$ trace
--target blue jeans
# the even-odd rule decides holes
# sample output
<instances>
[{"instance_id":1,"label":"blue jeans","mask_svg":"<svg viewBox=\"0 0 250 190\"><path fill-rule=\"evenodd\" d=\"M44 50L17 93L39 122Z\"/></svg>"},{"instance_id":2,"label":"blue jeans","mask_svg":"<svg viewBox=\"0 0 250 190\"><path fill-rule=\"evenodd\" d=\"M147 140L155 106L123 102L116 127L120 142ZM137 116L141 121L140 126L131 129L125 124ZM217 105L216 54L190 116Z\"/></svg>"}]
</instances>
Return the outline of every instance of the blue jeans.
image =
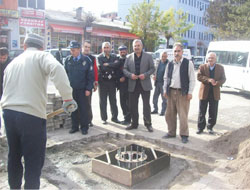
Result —
<instances>
[{"instance_id":1,"label":"blue jeans","mask_svg":"<svg viewBox=\"0 0 250 190\"><path fill-rule=\"evenodd\" d=\"M157 111L158 113L158 101L159 95L161 95L162 101L162 106L161 113L164 114L165 114L166 109L167 105L167 101L163 95L163 83L161 82L156 82L155 84L155 88L153 98L154 111Z\"/></svg>"},{"instance_id":2,"label":"blue jeans","mask_svg":"<svg viewBox=\"0 0 250 190\"><path fill-rule=\"evenodd\" d=\"M46 146L46 120L41 118L36 117L25 113L6 109L3 109L3 117L5 122L6 134L8 142L9 149L8 158L8 178L10 189L21 189L23 172L23 166L21 161L22 155L24 158L25 164L25 172L24 176L25 182L24 189L39 189L40 185L40 181L41 171L44 163Z\"/></svg>"}]
</instances>

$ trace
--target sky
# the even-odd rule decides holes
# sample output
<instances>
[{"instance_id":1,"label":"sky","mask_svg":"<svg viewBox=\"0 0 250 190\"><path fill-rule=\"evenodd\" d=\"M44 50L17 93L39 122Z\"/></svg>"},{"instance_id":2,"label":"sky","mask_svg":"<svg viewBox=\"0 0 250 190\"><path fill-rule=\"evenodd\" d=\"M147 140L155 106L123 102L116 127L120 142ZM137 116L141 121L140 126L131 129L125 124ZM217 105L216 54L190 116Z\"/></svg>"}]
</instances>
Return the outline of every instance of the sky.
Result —
<instances>
[{"instance_id":1,"label":"sky","mask_svg":"<svg viewBox=\"0 0 250 190\"><path fill-rule=\"evenodd\" d=\"M48 9L66 11L72 11L79 7L83 7L85 12L91 12L95 14L95 15L99 15L103 13L114 12L114 11L117 12L118 6L118 0L45 0L45 8Z\"/></svg>"}]
</instances>

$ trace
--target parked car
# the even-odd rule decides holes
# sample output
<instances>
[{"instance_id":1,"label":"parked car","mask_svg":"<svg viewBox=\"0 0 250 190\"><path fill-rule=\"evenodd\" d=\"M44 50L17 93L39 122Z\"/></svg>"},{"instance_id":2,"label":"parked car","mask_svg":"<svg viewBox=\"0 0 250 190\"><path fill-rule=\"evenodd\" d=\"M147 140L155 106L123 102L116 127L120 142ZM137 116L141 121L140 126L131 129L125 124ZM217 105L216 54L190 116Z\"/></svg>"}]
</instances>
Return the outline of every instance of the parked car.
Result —
<instances>
[{"instance_id":1,"label":"parked car","mask_svg":"<svg viewBox=\"0 0 250 190\"><path fill-rule=\"evenodd\" d=\"M62 48L61 51L62 51L63 63L64 64L65 59L68 55L72 54L70 52L70 49L66 48ZM45 50L45 52L49 52L50 53L55 57L56 57L56 52L59 50L57 49L47 49L49 50Z\"/></svg>"},{"instance_id":2,"label":"parked car","mask_svg":"<svg viewBox=\"0 0 250 190\"><path fill-rule=\"evenodd\" d=\"M200 65L205 63L205 56L194 56L193 59L193 61L195 69L198 69Z\"/></svg>"},{"instance_id":3,"label":"parked car","mask_svg":"<svg viewBox=\"0 0 250 190\"><path fill-rule=\"evenodd\" d=\"M12 60L13 59L18 56L25 51L22 49L15 49L17 50L13 50L9 51L9 56Z\"/></svg>"}]
</instances>

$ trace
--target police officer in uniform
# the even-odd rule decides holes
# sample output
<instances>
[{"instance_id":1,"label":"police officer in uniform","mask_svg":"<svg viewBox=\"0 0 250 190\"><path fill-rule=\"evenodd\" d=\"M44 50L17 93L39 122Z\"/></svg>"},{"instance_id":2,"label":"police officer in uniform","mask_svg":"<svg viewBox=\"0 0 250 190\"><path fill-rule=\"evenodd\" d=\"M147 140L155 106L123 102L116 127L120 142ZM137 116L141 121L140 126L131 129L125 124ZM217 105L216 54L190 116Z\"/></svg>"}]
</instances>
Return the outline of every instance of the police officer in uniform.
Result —
<instances>
[{"instance_id":1,"label":"police officer in uniform","mask_svg":"<svg viewBox=\"0 0 250 190\"><path fill-rule=\"evenodd\" d=\"M103 124L107 124L107 98L109 97L110 104L111 108L112 117L111 120L116 123L120 123L120 122L117 118L118 114L118 110L116 102L116 96L117 72L119 68L119 63L118 59L116 55L111 53L111 44L108 42L103 42L102 47L103 53L101 53L98 57L98 69L99 91L99 100L101 115L101 119L103 120Z\"/></svg>"},{"instance_id":2,"label":"police officer in uniform","mask_svg":"<svg viewBox=\"0 0 250 190\"><path fill-rule=\"evenodd\" d=\"M127 47L124 45L123 45L118 48L119 52L119 57L120 69L118 73L119 81L119 85L118 85L120 93L120 105L122 109L124 118L124 121L120 122L124 125L126 125L130 124L131 120L131 115L129 111L129 104L128 100L129 95L128 90L128 78L124 75L123 70L123 69L127 54Z\"/></svg>"},{"instance_id":3,"label":"police officer in uniform","mask_svg":"<svg viewBox=\"0 0 250 190\"><path fill-rule=\"evenodd\" d=\"M70 133L74 133L78 131L79 131L79 124L83 135L86 135L88 132L88 126L89 122L88 113L87 107L88 109L88 101L87 97L90 95L93 88L94 76L93 67L90 58L81 54L81 45L76 41L71 41L70 43L70 47L71 55L66 58L65 63L65 68L69 78L70 84L73 89L73 97L75 101L76 101L78 105L78 109L74 112L71 114L72 124L72 129L68 132Z\"/></svg>"}]
</instances>

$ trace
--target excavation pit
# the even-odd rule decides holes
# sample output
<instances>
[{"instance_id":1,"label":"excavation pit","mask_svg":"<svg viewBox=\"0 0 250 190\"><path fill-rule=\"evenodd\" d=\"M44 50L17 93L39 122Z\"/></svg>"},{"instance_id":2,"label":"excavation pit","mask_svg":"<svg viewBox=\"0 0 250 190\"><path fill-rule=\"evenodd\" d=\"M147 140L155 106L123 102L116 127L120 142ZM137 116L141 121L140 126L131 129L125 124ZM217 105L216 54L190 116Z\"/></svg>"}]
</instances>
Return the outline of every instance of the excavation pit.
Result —
<instances>
[{"instance_id":1,"label":"excavation pit","mask_svg":"<svg viewBox=\"0 0 250 190\"><path fill-rule=\"evenodd\" d=\"M111 180L127 186L132 186L143 181L148 178L156 174L162 170L169 167L170 161L170 154L150 148L142 146L135 144L130 144L132 145L125 146L109 152L108 151L104 154L93 159L92 162L92 171L98 174Z\"/></svg>"}]
</instances>

